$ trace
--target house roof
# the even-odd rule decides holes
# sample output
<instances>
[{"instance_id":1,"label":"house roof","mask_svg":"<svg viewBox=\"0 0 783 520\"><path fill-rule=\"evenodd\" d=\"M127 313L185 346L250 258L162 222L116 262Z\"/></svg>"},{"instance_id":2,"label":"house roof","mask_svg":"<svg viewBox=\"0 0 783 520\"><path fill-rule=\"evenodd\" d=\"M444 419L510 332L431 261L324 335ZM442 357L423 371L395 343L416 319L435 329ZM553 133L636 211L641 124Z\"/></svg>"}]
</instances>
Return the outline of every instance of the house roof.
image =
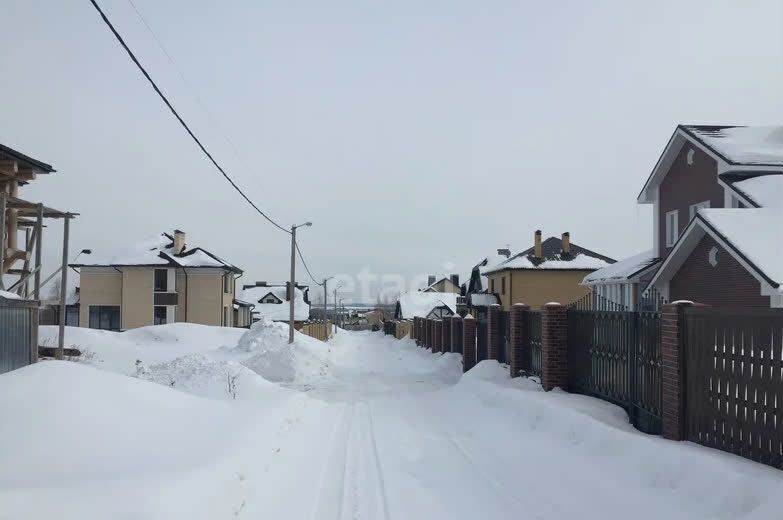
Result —
<instances>
[{"instance_id":1,"label":"house roof","mask_svg":"<svg viewBox=\"0 0 783 520\"><path fill-rule=\"evenodd\" d=\"M728 184L733 190L739 194L741 198L749 202L752 206L759 207L783 208L783 173L779 172L775 172L753 177L741 177L733 182L729 181ZM730 178L730 174L724 174L720 177L724 179Z\"/></svg>"},{"instance_id":2,"label":"house roof","mask_svg":"<svg viewBox=\"0 0 783 520\"><path fill-rule=\"evenodd\" d=\"M773 289L780 291L783 284L783 241L779 240L780 232L783 227L783 210L779 208L754 208L750 209L717 208L700 210L696 215L677 242L673 249L651 281L650 285L671 279L704 234L709 234L723 246L752 274L758 279L763 281Z\"/></svg>"},{"instance_id":3,"label":"house roof","mask_svg":"<svg viewBox=\"0 0 783 520\"><path fill-rule=\"evenodd\" d=\"M254 305L253 314L261 318L267 318L273 321L287 321L290 316L290 312L289 303L287 299L287 289L285 284L273 285L249 287L243 290L241 299ZM296 321L304 321L309 319L310 307L305 298L305 291L296 286L294 300L294 317ZM271 292L282 303L261 303L261 300Z\"/></svg>"},{"instance_id":4,"label":"house roof","mask_svg":"<svg viewBox=\"0 0 783 520\"><path fill-rule=\"evenodd\" d=\"M487 307L493 304L500 304L500 301L498 295L494 293L470 293L467 297L467 306L472 307Z\"/></svg>"},{"instance_id":5,"label":"house roof","mask_svg":"<svg viewBox=\"0 0 783 520\"><path fill-rule=\"evenodd\" d=\"M717 154L729 164L761 166L783 166L783 126L724 126L702 125L681 125L682 129L692 137Z\"/></svg>"},{"instance_id":6,"label":"house roof","mask_svg":"<svg viewBox=\"0 0 783 520\"><path fill-rule=\"evenodd\" d=\"M137 243L124 251L113 255L92 255L85 257L85 261L75 264L71 264L71 267L93 267L148 266L200 268L218 268L237 273L242 273L242 270L201 247L187 248L187 245L180 254L175 254L173 249L174 243L173 237L167 233L161 233Z\"/></svg>"},{"instance_id":7,"label":"house roof","mask_svg":"<svg viewBox=\"0 0 783 520\"><path fill-rule=\"evenodd\" d=\"M629 280L648 272L657 266L662 260L654 255L651 249L616 262L589 274L583 279L582 283L586 285L605 283L610 283Z\"/></svg>"},{"instance_id":8,"label":"house roof","mask_svg":"<svg viewBox=\"0 0 783 520\"><path fill-rule=\"evenodd\" d=\"M426 291L432 289L434 290L434 287L440 283L444 281L448 282L456 288L459 289L458 285L454 284L450 277L446 276L438 280L431 284L423 290Z\"/></svg>"},{"instance_id":9,"label":"house roof","mask_svg":"<svg viewBox=\"0 0 783 520\"><path fill-rule=\"evenodd\" d=\"M602 268L615 262L615 260L577 245L572 242L570 244L570 253L566 255L562 254L562 242L560 238L550 237L542 242L542 258L533 257L534 247L529 248L486 270L486 274L512 269L555 270L594 270Z\"/></svg>"},{"instance_id":10,"label":"house roof","mask_svg":"<svg viewBox=\"0 0 783 520\"><path fill-rule=\"evenodd\" d=\"M415 317L426 317L433 309L444 305L450 309L453 313L457 312L456 301L457 303L457 294L453 293L427 292L416 291L401 294L397 302L400 313L399 319L411 319Z\"/></svg>"},{"instance_id":11,"label":"house roof","mask_svg":"<svg viewBox=\"0 0 783 520\"><path fill-rule=\"evenodd\" d=\"M684 143L690 141L733 168L735 174L750 174L762 166L776 170L783 169L783 126L758 126L754 127L721 125L678 125L653 168L637 198L638 203L654 203L654 197L651 188L657 186L665 176Z\"/></svg>"},{"instance_id":12,"label":"house roof","mask_svg":"<svg viewBox=\"0 0 783 520\"><path fill-rule=\"evenodd\" d=\"M9 147L0 143L0 159L7 157L14 159L31 167L38 173L44 173L42 174L52 173L56 171L52 166L39 160L35 159Z\"/></svg>"}]
</instances>

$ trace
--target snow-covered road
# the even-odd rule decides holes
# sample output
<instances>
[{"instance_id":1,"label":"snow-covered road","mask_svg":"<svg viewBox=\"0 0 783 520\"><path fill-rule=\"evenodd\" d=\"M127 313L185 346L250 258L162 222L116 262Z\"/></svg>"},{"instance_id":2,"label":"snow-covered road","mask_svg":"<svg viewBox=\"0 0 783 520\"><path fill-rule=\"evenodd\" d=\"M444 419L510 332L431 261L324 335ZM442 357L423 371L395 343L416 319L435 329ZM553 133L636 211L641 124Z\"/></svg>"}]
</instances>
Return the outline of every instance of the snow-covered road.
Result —
<instances>
[{"instance_id":1,"label":"snow-covered road","mask_svg":"<svg viewBox=\"0 0 783 520\"><path fill-rule=\"evenodd\" d=\"M408 340L401 341L378 333L342 331L326 345L298 334L294 350L287 347L284 328L270 326L247 333L168 326L114 335L75 328L70 336L92 354L90 363L103 371L72 363L48 362L0 376L0 488L0 519L11 518L268 518L342 520L351 519L623 519L776 519L782 505L783 479L779 471L688 443L675 443L639 433L629 426L623 410L598 400L557 391L545 393L535 381L508 378L506 368L486 361L463 376L459 355L434 355ZM237 380L233 394L225 388L233 376ZM139 370L135 359L155 361Z\"/></svg>"}]
</instances>

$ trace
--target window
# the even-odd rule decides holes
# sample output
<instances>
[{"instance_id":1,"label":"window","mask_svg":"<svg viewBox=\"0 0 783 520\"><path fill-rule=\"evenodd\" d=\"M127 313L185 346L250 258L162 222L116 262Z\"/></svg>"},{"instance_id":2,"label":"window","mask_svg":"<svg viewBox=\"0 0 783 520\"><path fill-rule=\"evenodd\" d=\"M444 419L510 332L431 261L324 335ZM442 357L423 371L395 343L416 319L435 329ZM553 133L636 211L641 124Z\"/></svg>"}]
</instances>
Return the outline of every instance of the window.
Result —
<instances>
[{"instance_id":1,"label":"window","mask_svg":"<svg viewBox=\"0 0 783 520\"><path fill-rule=\"evenodd\" d=\"M167 292L168 288L168 269L154 269L154 292Z\"/></svg>"},{"instance_id":2,"label":"window","mask_svg":"<svg viewBox=\"0 0 783 520\"><path fill-rule=\"evenodd\" d=\"M118 331L120 330L120 306L89 306L89 327L95 329Z\"/></svg>"},{"instance_id":3,"label":"window","mask_svg":"<svg viewBox=\"0 0 783 520\"><path fill-rule=\"evenodd\" d=\"M154 306L153 317L153 324L158 325L167 324L167 306Z\"/></svg>"},{"instance_id":4,"label":"window","mask_svg":"<svg viewBox=\"0 0 783 520\"><path fill-rule=\"evenodd\" d=\"M667 212L665 217L666 237L666 247L672 247L676 242L679 237L678 220L678 210L672 210L674 211Z\"/></svg>"},{"instance_id":5,"label":"window","mask_svg":"<svg viewBox=\"0 0 783 520\"><path fill-rule=\"evenodd\" d=\"M506 291L506 280L505 276L501 278L501 294L504 295L505 295Z\"/></svg>"},{"instance_id":6,"label":"window","mask_svg":"<svg viewBox=\"0 0 783 520\"><path fill-rule=\"evenodd\" d=\"M495 279L492 279L490 282L490 291L491 293L495 293Z\"/></svg>"},{"instance_id":7,"label":"window","mask_svg":"<svg viewBox=\"0 0 783 520\"><path fill-rule=\"evenodd\" d=\"M223 291L227 294L232 292L232 286L233 278L231 274L225 274L223 280Z\"/></svg>"},{"instance_id":8,"label":"window","mask_svg":"<svg viewBox=\"0 0 783 520\"><path fill-rule=\"evenodd\" d=\"M693 217L697 214L698 210L705 208L709 208L710 206L710 201L706 201L691 205L690 204L689 211L689 219L693 219Z\"/></svg>"}]
</instances>

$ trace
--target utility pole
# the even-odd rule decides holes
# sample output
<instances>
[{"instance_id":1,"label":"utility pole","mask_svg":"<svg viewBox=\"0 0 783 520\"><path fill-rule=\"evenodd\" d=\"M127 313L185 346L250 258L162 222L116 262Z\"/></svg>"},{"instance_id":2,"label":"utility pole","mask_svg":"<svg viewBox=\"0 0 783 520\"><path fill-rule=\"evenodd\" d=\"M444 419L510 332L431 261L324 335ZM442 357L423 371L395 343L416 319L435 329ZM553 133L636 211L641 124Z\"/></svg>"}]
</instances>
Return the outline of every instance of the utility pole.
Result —
<instances>
[{"instance_id":1,"label":"utility pole","mask_svg":"<svg viewBox=\"0 0 783 520\"><path fill-rule=\"evenodd\" d=\"M323 311L323 319L324 325L323 323L324 333L324 340L325 342L328 338L327 321L327 297L328 299L327 292L327 283L328 279L324 279L323 282L324 296Z\"/></svg>"},{"instance_id":2,"label":"utility pole","mask_svg":"<svg viewBox=\"0 0 783 520\"><path fill-rule=\"evenodd\" d=\"M290 281L288 294L289 298L289 344L292 344L294 340L295 320L295 295L296 291L295 276L296 254L296 228L303 226L312 226L312 222L307 222L303 224L291 226L291 252L290 275Z\"/></svg>"},{"instance_id":3,"label":"utility pole","mask_svg":"<svg viewBox=\"0 0 783 520\"><path fill-rule=\"evenodd\" d=\"M337 304L338 306L337 299L337 288L335 288L334 291L334 330L335 334L337 333L338 313Z\"/></svg>"}]
</instances>

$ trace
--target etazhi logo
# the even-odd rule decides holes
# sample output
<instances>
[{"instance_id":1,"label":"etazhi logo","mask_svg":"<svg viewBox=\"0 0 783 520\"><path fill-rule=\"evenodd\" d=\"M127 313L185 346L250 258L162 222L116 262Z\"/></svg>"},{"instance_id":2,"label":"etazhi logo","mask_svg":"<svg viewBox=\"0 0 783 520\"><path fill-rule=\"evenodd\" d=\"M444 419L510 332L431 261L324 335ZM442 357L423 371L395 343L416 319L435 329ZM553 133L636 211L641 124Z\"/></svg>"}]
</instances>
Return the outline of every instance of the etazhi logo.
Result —
<instances>
[{"instance_id":1,"label":"etazhi logo","mask_svg":"<svg viewBox=\"0 0 783 520\"><path fill-rule=\"evenodd\" d=\"M708 254L708 260L710 264L714 267L718 264L717 253L718 255L718 248L714 246L710 249L710 250Z\"/></svg>"}]
</instances>

